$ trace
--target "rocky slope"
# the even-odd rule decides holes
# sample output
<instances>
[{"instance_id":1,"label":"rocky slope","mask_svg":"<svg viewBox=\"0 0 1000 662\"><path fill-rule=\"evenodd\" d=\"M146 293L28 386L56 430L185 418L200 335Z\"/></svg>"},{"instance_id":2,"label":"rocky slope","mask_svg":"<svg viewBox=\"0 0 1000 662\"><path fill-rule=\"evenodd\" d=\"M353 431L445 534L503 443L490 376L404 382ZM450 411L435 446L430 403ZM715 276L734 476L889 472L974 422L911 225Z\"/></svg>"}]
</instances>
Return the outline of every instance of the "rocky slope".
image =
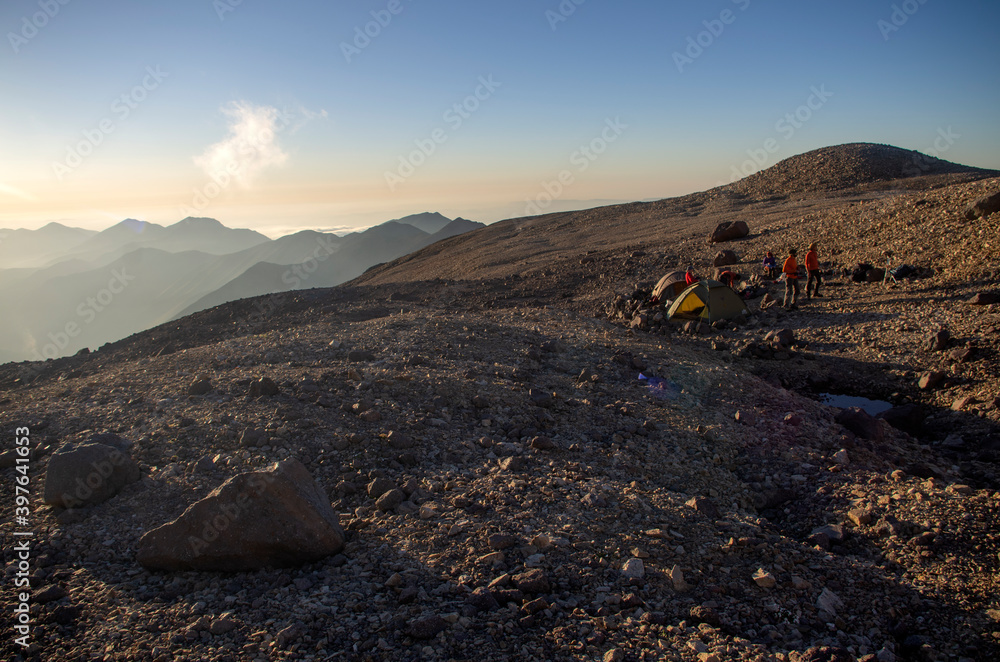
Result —
<instances>
[{"instance_id":1,"label":"rocky slope","mask_svg":"<svg viewBox=\"0 0 1000 662\"><path fill-rule=\"evenodd\" d=\"M717 190L665 201L503 222L372 270L349 286L284 294L215 308L81 356L40 364L0 365L0 423L8 440L20 425L31 429L33 646L25 652L6 634L2 649L8 659L439 660L991 660L1000 655L998 422L997 305L966 304L975 293L996 288L996 221L964 219L967 203L1000 189L1000 180L956 174L904 191L852 190L766 201ZM150 571L136 562L137 541L232 476L287 458L298 458L329 497L348 536L342 553L303 566L232 573ZM705 273L719 247L705 242L715 223L740 218L750 223L751 237L724 245L740 254L739 271L755 272L763 251L819 241L828 294L789 313L772 307L737 325L688 336L666 326L649 333L620 317L664 271L689 263ZM91 438L90 430L121 434L143 477L104 503L84 509L51 509L39 503L46 465L57 444ZM818 391L866 395L917 408L896 427L820 403ZM882 266L886 248L927 275L893 284L855 283L840 273L861 260ZM6 575L2 613L14 613L14 468L4 468L2 507ZM797 344L775 350L764 342L766 332L790 328ZM935 389L919 389L916 378L930 369L944 374ZM929 333L944 326L950 339L928 348ZM276 394L254 386L261 376L274 380Z\"/></svg>"}]
</instances>

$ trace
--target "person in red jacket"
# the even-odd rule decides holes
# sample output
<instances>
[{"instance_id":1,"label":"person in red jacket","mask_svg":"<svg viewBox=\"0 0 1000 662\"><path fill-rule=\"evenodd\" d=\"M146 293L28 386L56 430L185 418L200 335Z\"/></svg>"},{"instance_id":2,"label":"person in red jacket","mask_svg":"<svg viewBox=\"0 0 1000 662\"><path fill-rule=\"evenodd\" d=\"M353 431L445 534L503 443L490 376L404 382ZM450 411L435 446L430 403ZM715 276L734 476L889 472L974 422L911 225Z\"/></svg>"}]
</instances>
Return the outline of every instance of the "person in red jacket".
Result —
<instances>
[{"instance_id":1,"label":"person in red jacket","mask_svg":"<svg viewBox=\"0 0 1000 662\"><path fill-rule=\"evenodd\" d=\"M688 266L685 273L685 284L690 285L695 283L699 280L697 276L693 273L693 266Z\"/></svg>"},{"instance_id":2,"label":"person in red jacket","mask_svg":"<svg viewBox=\"0 0 1000 662\"><path fill-rule=\"evenodd\" d=\"M819 288L822 283L820 275L817 249L817 245L814 241L809 247L805 260L805 266L807 273L807 288L806 295L809 300L812 296L819 297L823 296L819 292Z\"/></svg>"},{"instance_id":3,"label":"person in red jacket","mask_svg":"<svg viewBox=\"0 0 1000 662\"><path fill-rule=\"evenodd\" d=\"M787 310L797 309L796 300L799 293L798 270L798 266L796 258L797 252L795 248L789 249L789 254L783 263L782 272L785 279L785 291L783 305Z\"/></svg>"}]
</instances>

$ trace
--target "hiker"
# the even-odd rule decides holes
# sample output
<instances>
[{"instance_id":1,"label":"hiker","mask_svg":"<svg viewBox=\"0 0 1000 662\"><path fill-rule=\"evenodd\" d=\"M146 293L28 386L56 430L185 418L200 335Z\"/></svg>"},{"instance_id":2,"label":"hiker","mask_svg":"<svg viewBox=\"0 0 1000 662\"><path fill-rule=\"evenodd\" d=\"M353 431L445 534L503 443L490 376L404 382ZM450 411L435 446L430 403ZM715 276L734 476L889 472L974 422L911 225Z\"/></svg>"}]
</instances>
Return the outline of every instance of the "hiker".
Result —
<instances>
[{"instance_id":1,"label":"hiker","mask_svg":"<svg viewBox=\"0 0 1000 662\"><path fill-rule=\"evenodd\" d=\"M699 281L698 277L694 275L693 271L693 267L689 265L686 270L685 275L685 285L691 285Z\"/></svg>"},{"instance_id":2,"label":"hiker","mask_svg":"<svg viewBox=\"0 0 1000 662\"><path fill-rule=\"evenodd\" d=\"M772 280L776 278L778 271L776 259L772 251L767 251L766 255L763 261L763 268L766 277Z\"/></svg>"},{"instance_id":3,"label":"hiker","mask_svg":"<svg viewBox=\"0 0 1000 662\"><path fill-rule=\"evenodd\" d=\"M785 291L783 305L787 310L797 309L796 300L799 293L798 270L798 266L796 258L797 253L796 249L790 248L788 256L783 264L782 270L785 280Z\"/></svg>"},{"instance_id":4,"label":"hiker","mask_svg":"<svg viewBox=\"0 0 1000 662\"><path fill-rule=\"evenodd\" d=\"M730 270L724 270L718 276L717 280L735 291L735 285L737 281L737 275Z\"/></svg>"},{"instance_id":5,"label":"hiker","mask_svg":"<svg viewBox=\"0 0 1000 662\"><path fill-rule=\"evenodd\" d=\"M807 287L806 296L810 300L812 296L819 297L823 297L819 292L819 288L822 283L820 275L817 249L817 245L814 241L809 247L805 260L805 267L808 275L807 280Z\"/></svg>"}]
</instances>

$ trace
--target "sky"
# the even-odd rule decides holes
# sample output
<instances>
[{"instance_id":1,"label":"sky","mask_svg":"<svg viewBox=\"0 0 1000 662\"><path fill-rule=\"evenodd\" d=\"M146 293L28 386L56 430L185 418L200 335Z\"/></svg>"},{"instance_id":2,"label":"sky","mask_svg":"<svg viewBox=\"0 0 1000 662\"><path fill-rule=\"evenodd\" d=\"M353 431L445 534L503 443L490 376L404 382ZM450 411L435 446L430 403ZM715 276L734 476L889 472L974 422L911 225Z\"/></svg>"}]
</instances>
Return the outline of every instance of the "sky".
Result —
<instances>
[{"instance_id":1,"label":"sky","mask_svg":"<svg viewBox=\"0 0 1000 662\"><path fill-rule=\"evenodd\" d=\"M37 228L51 221L100 230L128 217L169 225L188 215L214 217L230 227L249 227L274 237L304 228L344 231L427 210L484 222L614 201L658 199L711 188L811 149L852 142L886 143L974 166L1000 168L999 3L967 0L784 0L638 1L540 0L353 0L346 2L239 0L4 0L0 13L0 228Z\"/></svg>"}]
</instances>

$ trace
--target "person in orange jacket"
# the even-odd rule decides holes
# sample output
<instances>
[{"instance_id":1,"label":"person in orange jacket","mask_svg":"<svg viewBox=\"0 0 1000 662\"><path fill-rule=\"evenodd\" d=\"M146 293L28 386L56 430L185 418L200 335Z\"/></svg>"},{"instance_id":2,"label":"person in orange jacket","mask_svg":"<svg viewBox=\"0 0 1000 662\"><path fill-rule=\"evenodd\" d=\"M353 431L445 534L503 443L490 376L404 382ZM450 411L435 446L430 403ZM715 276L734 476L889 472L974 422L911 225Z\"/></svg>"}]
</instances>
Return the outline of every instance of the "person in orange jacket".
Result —
<instances>
[{"instance_id":1,"label":"person in orange jacket","mask_svg":"<svg viewBox=\"0 0 1000 662\"><path fill-rule=\"evenodd\" d=\"M807 273L807 289L806 294L808 300L813 296L818 297L823 297L819 292L819 288L822 283L820 275L817 249L817 245L814 241L809 247L805 260L805 266Z\"/></svg>"},{"instance_id":2,"label":"person in orange jacket","mask_svg":"<svg viewBox=\"0 0 1000 662\"><path fill-rule=\"evenodd\" d=\"M796 258L797 253L796 249L790 248L788 256L783 263L782 272L785 278L785 291L783 305L787 310L797 309L796 299L799 294L798 270L798 266Z\"/></svg>"}]
</instances>

